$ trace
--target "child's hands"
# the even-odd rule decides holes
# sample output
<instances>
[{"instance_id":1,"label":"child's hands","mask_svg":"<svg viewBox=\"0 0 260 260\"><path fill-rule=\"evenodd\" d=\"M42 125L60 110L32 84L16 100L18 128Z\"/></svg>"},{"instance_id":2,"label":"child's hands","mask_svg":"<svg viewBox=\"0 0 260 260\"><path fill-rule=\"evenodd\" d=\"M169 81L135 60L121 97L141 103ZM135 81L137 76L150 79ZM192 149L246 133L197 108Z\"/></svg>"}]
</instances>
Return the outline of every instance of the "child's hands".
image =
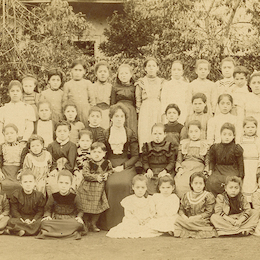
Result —
<instances>
[{"instance_id":1,"label":"child's hands","mask_svg":"<svg viewBox=\"0 0 260 260\"><path fill-rule=\"evenodd\" d=\"M108 173L107 172L103 174L103 180L106 181L108 177Z\"/></svg>"},{"instance_id":2,"label":"child's hands","mask_svg":"<svg viewBox=\"0 0 260 260\"><path fill-rule=\"evenodd\" d=\"M52 220L53 219L49 216L45 217L40 221Z\"/></svg>"},{"instance_id":3,"label":"child's hands","mask_svg":"<svg viewBox=\"0 0 260 260\"><path fill-rule=\"evenodd\" d=\"M236 226L240 227L242 225L243 221L243 219L236 219L234 222L234 226Z\"/></svg>"},{"instance_id":4,"label":"child's hands","mask_svg":"<svg viewBox=\"0 0 260 260\"><path fill-rule=\"evenodd\" d=\"M81 217L76 217L75 220L79 223L83 225L84 225L84 223Z\"/></svg>"},{"instance_id":5,"label":"child's hands","mask_svg":"<svg viewBox=\"0 0 260 260\"><path fill-rule=\"evenodd\" d=\"M158 179L159 178L163 177L167 175L170 176L170 174L165 170L161 171L158 175Z\"/></svg>"},{"instance_id":6,"label":"child's hands","mask_svg":"<svg viewBox=\"0 0 260 260\"><path fill-rule=\"evenodd\" d=\"M188 220L189 218L184 214L183 213L182 217L184 220Z\"/></svg>"},{"instance_id":7,"label":"child's hands","mask_svg":"<svg viewBox=\"0 0 260 260\"><path fill-rule=\"evenodd\" d=\"M100 183L102 183L103 179L102 175L99 174L97 177L97 181Z\"/></svg>"},{"instance_id":8,"label":"child's hands","mask_svg":"<svg viewBox=\"0 0 260 260\"><path fill-rule=\"evenodd\" d=\"M25 218L24 223L29 224L31 224L31 220L30 219L26 219Z\"/></svg>"},{"instance_id":9,"label":"child's hands","mask_svg":"<svg viewBox=\"0 0 260 260\"><path fill-rule=\"evenodd\" d=\"M152 170L150 169L148 169L146 173L143 175L146 176L148 178L152 178L154 175Z\"/></svg>"},{"instance_id":10,"label":"child's hands","mask_svg":"<svg viewBox=\"0 0 260 260\"><path fill-rule=\"evenodd\" d=\"M122 165L120 166L118 166L112 169L116 172L119 172L124 170L124 166Z\"/></svg>"}]
</instances>

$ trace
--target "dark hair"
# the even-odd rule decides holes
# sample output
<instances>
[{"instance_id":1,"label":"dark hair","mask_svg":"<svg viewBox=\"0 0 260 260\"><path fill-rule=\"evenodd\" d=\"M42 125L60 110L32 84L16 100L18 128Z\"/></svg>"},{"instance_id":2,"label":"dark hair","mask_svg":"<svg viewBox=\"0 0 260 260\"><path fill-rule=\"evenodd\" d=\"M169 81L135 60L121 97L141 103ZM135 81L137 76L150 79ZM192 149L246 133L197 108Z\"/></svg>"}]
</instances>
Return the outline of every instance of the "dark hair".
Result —
<instances>
[{"instance_id":1,"label":"dark hair","mask_svg":"<svg viewBox=\"0 0 260 260\"><path fill-rule=\"evenodd\" d=\"M239 184L240 188L241 191L242 187L242 179L240 177L234 176L227 176L225 182L225 188L230 182L234 182Z\"/></svg>"},{"instance_id":2,"label":"dark hair","mask_svg":"<svg viewBox=\"0 0 260 260\"><path fill-rule=\"evenodd\" d=\"M101 142L95 142L91 145L90 150L94 150L98 148L102 148L100 149L105 152L107 151L105 144Z\"/></svg>"},{"instance_id":3,"label":"dark hair","mask_svg":"<svg viewBox=\"0 0 260 260\"><path fill-rule=\"evenodd\" d=\"M258 121L252 116L247 116L249 117L245 117L243 121L243 127L249 122L250 122L254 123L257 128L258 124Z\"/></svg>"},{"instance_id":4,"label":"dark hair","mask_svg":"<svg viewBox=\"0 0 260 260\"><path fill-rule=\"evenodd\" d=\"M228 98L232 105L233 105L233 98L230 94L224 93L226 94L221 94L218 98L217 104L218 103L219 104L223 98L224 99L226 96Z\"/></svg>"},{"instance_id":5,"label":"dark hair","mask_svg":"<svg viewBox=\"0 0 260 260\"><path fill-rule=\"evenodd\" d=\"M181 112L181 111L177 104L170 104L166 107L165 112L166 116L168 111L168 110L173 108L174 109L176 110L179 116L180 116Z\"/></svg>"},{"instance_id":6,"label":"dark hair","mask_svg":"<svg viewBox=\"0 0 260 260\"><path fill-rule=\"evenodd\" d=\"M76 59L72 62L71 67L72 68L73 68L78 65L82 65L82 67L86 70L87 69L86 66L85 61L82 59Z\"/></svg>"},{"instance_id":7,"label":"dark hair","mask_svg":"<svg viewBox=\"0 0 260 260\"><path fill-rule=\"evenodd\" d=\"M235 136L235 126L232 124L227 122L223 124L220 130L220 134L221 133L226 129L227 129L232 131L234 136Z\"/></svg>"},{"instance_id":8,"label":"dark hair","mask_svg":"<svg viewBox=\"0 0 260 260\"><path fill-rule=\"evenodd\" d=\"M110 68L108 63L106 61L102 60L103 61L100 61L95 65L94 70L95 74L96 74L100 66L106 66L109 72L110 72Z\"/></svg>"},{"instance_id":9,"label":"dark hair","mask_svg":"<svg viewBox=\"0 0 260 260\"><path fill-rule=\"evenodd\" d=\"M146 184L147 186L148 180L144 175L140 174L137 175L135 175L132 180L132 185L133 185L138 181L144 181Z\"/></svg>"},{"instance_id":10,"label":"dark hair","mask_svg":"<svg viewBox=\"0 0 260 260\"><path fill-rule=\"evenodd\" d=\"M200 64L207 64L209 71L211 69L211 65L207 60L203 59L199 59L197 60L196 61L195 66L196 70Z\"/></svg>"},{"instance_id":11,"label":"dark hair","mask_svg":"<svg viewBox=\"0 0 260 260\"><path fill-rule=\"evenodd\" d=\"M144 67L145 69L149 61L154 61L157 65L158 67L158 62L156 58L154 57L147 57L145 61L144 62Z\"/></svg>"},{"instance_id":12,"label":"dark hair","mask_svg":"<svg viewBox=\"0 0 260 260\"><path fill-rule=\"evenodd\" d=\"M80 140L82 136L87 135L88 135L91 140L93 141L93 133L90 131L86 129L82 129L84 130L80 130L79 133L79 138Z\"/></svg>"},{"instance_id":13,"label":"dark hair","mask_svg":"<svg viewBox=\"0 0 260 260\"><path fill-rule=\"evenodd\" d=\"M97 107L99 106L94 106L92 107L91 107L88 114L89 117L91 113L94 112L99 112L101 115L102 118L102 112L101 108Z\"/></svg>"},{"instance_id":14,"label":"dark hair","mask_svg":"<svg viewBox=\"0 0 260 260\"><path fill-rule=\"evenodd\" d=\"M188 130L190 127L191 126L197 126L201 131L201 122L198 120L193 120L189 122L187 126Z\"/></svg>"},{"instance_id":15,"label":"dark hair","mask_svg":"<svg viewBox=\"0 0 260 260\"><path fill-rule=\"evenodd\" d=\"M233 77L235 77L237 73L238 74L244 74L244 75L246 78L246 80L249 74L249 72L246 67L242 66L236 66L233 73Z\"/></svg>"},{"instance_id":16,"label":"dark hair","mask_svg":"<svg viewBox=\"0 0 260 260\"><path fill-rule=\"evenodd\" d=\"M121 111L125 114L125 118L126 120L128 116L126 107L124 107L126 106L120 103L117 103L117 104L110 106L109 114L109 118L112 119L114 115L118 110L123 110Z\"/></svg>"},{"instance_id":17,"label":"dark hair","mask_svg":"<svg viewBox=\"0 0 260 260\"><path fill-rule=\"evenodd\" d=\"M79 120L78 114L78 110L76 105L75 103L71 101L66 101L68 102L64 103L62 108L63 112L63 119L66 120L67 120L66 115L65 117L65 112L68 107L74 107L77 113L76 118L75 116L75 121L73 122L78 122Z\"/></svg>"},{"instance_id":18,"label":"dark hair","mask_svg":"<svg viewBox=\"0 0 260 260\"><path fill-rule=\"evenodd\" d=\"M227 57L223 59L222 58L221 64L221 68L224 62L232 62L235 67L236 65L234 59L231 57Z\"/></svg>"},{"instance_id":19,"label":"dark hair","mask_svg":"<svg viewBox=\"0 0 260 260\"><path fill-rule=\"evenodd\" d=\"M166 175L164 176L160 178L159 177L158 184L158 188L164 183L165 183L169 182L171 186L175 186L175 183L174 179L170 176L168 175Z\"/></svg>"},{"instance_id":20,"label":"dark hair","mask_svg":"<svg viewBox=\"0 0 260 260\"><path fill-rule=\"evenodd\" d=\"M36 134L32 134L30 138L28 140L28 147L30 148L32 142L38 140L42 143L43 147L44 145L44 139L40 136Z\"/></svg>"},{"instance_id":21,"label":"dark hair","mask_svg":"<svg viewBox=\"0 0 260 260\"><path fill-rule=\"evenodd\" d=\"M6 125L5 125L2 130L3 135L4 134L6 129L9 128L13 128L17 134L18 132L18 127L14 124L10 123Z\"/></svg>"},{"instance_id":22,"label":"dark hair","mask_svg":"<svg viewBox=\"0 0 260 260\"><path fill-rule=\"evenodd\" d=\"M24 169L20 172L22 173L19 175L19 180L22 181L23 177L26 176L33 176L34 178L34 180L36 180L36 176L33 174L32 170L28 169Z\"/></svg>"},{"instance_id":23,"label":"dark hair","mask_svg":"<svg viewBox=\"0 0 260 260\"><path fill-rule=\"evenodd\" d=\"M59 69L57 68L55 68L48 71L48 81L50 80L52 76L59 76L61 80L61 84L60 88L63 84L64 76L63 72Z\"/></svg>"},{"instance_id":24,"label":"dark hair","mask_svg":"<svg viewBox=\"0 0 260 260\"><path fill-rule=\"evenodd\" d=\"M14 80L10 81L10 82L8 86L8 92L11 92L9 91L13 88L11 87L18 86L21 90L22 91L23 91L22 84L17 80Z\"/></svg>"},{"instance_id":25,"label":"dark hair","mask_svg":"<svg viewBox=\"0 0 260 260\"><path fill-rule=\"evenodd\" d=\"M207 106L207 98L205 94L203 93L197 93L193 95L192 98L192 103L193 103L195 99L201 99L206 105L203 111L203 113L207 113L208 109Z\"/></svg>"},{"instance_id":26,"label":"dark hair","mask_svg":"<svg viewBox=\"0 0 260 260\"><path fill-rule=\"evenodd\" d=\"M70 123L64 120L61 121L56 124L55 132L57 130L59 126L67 126L69 130L70 131L71 131L71 127Z\"/></svg>"},{"instance_id":27,"label":"dark hair","mask_svg":"<svg viewBox=\"0 0 260 260\"><path fill-rule=\"evenodd\" d=\"M40 106L44 104L48 104L49 107L51 112L52 112L52 110L51 103L48 101L46 100L42 100L44 101L40 101L37 106L39 112L39 110Z\"/></svg>"},{"instance_id":28,"label":"dark hair","mask_svg":"<svg viewBox=\"0 0 260 260\"><path fill-rule=\"evenodd\" d=\"M249 80L249 84L250 84L253 78L256 77L260 77L260 72L256 71L258 72L254 72L250 75Z\"/></svg>"},{"instance_id":29,"label":"dark hair","mask_svg":"<svg viewBox=\"0 0 260 260\"><path fill-rule=\"evenodd\" d=\"M70 178L72 184L73 178L73 176L71 172L65 169L63 170L62 170L58 173L57 182L59 180L61 176L65 176Z\"/></svg>"},{"instance_id":30,"label":"dark hair","mask_svg":"<svg viewBox=\"0 0 260 260\"><path fill-rule=\"evenodd\" d=\"M153 132L154 128L159 127L157 128L162 128L163 130L163 132L165 132L165 128L164 124L160 123L156 123L152 126L151 130L151 134Z\"/></svg>"},{"instance_id":31,"label":"dark hair","mask_svg":"<svg viewBox=\"0 0 260 260\"><path fill-rule=\"evenodd\" d=\"M206 177L203 172L194 172L190 177L189 181L189 185L192 191L193 189L192 184L195 178L198 177L202 178L204 183L204 187L203 190L205 190L206 184L206 179L207 181Z\"/></svg>"}]
</instances>

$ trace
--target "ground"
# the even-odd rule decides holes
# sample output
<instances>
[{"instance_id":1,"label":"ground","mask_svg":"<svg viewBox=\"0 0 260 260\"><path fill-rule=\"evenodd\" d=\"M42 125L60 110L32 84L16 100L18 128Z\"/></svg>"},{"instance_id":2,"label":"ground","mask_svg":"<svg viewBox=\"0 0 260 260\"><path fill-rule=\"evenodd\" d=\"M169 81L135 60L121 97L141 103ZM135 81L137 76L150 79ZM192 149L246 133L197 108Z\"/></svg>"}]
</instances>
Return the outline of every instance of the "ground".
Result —
<instances>
[{"instance_id":1,"label":"ground","mask_svg":"<svg viewBox=\"0 0 260 260\"><path fill-rule=\"evenodd\" d=\"M40 240L30 237L0 236L0 260L50 260L75 260L87 259L96 260L104 260L108 259L119 260L123 259L130 260L148 259L165 260L197 260L201 259L210 260L228 259L245 260L251 260L260 259L260 249L259 251L260 238L252 236L246 237L231 237L208 239L180 239L167 236L154 238L138 239L112 239L105 236L106 232L90 233L79 241L69 240Z\"/></svg>"}]
</instances>

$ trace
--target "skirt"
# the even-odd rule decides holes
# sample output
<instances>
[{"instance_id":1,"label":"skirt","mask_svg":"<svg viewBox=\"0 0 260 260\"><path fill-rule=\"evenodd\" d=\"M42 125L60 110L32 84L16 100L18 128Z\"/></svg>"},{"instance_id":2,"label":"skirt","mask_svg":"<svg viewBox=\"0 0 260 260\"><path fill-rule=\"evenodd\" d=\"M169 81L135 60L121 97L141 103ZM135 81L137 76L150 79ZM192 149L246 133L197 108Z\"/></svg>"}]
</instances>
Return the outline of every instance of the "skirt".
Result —
<instances>
[{"instance_id":1,"label":"skirt","mask_svg":"<svg viewBox=\"0 0 260 260\"><path fill-rule=\"evenodd\" d=\"M10 218L7 224L7 228L9 229L11 233L17 233L21 230L23 230L25 231L25 235L36 235L39 231L41 225L41 221L40 219L31 224L28 224L24 223L19 219L21 218Z\"/></svg>"}]
</instances>

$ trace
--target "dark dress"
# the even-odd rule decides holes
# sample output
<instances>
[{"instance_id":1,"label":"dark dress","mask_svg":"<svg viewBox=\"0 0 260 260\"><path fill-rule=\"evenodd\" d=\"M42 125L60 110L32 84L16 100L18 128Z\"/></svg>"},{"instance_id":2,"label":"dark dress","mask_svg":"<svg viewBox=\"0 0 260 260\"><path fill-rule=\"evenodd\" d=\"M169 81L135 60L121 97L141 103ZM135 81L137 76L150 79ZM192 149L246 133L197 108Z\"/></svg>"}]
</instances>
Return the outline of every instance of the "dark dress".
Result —
<instances>
[{"instance_id":1,"label":"dark dress","mask_svg":"<svg viewBox=\"0 0 260 260\"><path fill-rule=\"evenodd\" d=\"M25 193L21 187L13 192L12 196L10 200L11 212L11 217L8 222L7 227L12 233L16 233L21 230L25 230L25 235L36 235L39 230L41 222L41 219L43 215L45 203L45 199L44 195L40 192L35 190L30 194ZM36 221L31 224L22 223L21 218L24 220L28 219L31 220L35 219Z\"/></svg>"},{"instance_id":2,"label":"dark dress","mask_svg":"<svg viewBox=\"0 0 260 260\"><path fill-rule=\"evenodd\" d=\"M126 138L127 140L123 148L123 152L120 154L114 154L112 149L109 143L110 132L110 128L105 131L105 144L107 148L107 157L111 162L113 167L124 165L124 170L120 172L115 172L110 176L108 178L106 185L106 192L110 208L103 213L100 220L100 225L102 229L107 230L115 226L121 222L124 215L124 210L120 203L122 199L131 194L131 183L132 179L136 174L135 168L134 166L138 159L139 153L139 148L137 138L134 132L130 128L125 128L126 132Z\"/></svg>"},{"instance_id":3,"label":"dark dress","mask_svg":"<svg viewBox=\"0 0 260 260\"><path fill-rule=\"evenodd\" d=\"M176 121L174 122L170 122L164 125L165 126L166 140L167 141L174 143L179 145L180 141L180 135L182 128L183 130L183 125Z\"/></svg>"},{"instance_id":4,"label":"dark dress","mask_svg":"<svg viewBox=\"0 0 260 260\"><path fill-rule=\"evenodd\" d=\"M82 205L79 196L71 192L66 195L61 195L59 192L51 194L49 198L47 203L45 209L44 217L52 217L52 220L46 220L42 221L41 226L41 231L37 237L41 239L52 238L67 238L80 239L82 233L85 229L85 226L77 221L75 218L78 217L82 218L83 216Z\"/></svg>"},{"instance_id":5,"label":"dark dress","mask_svg":"<svg viewBox=\"0 0 260 260\"><path fill-rule=\"evenodd\" d=\"M92 131L93 139L93 143L96 142L100 142L104 143L105 141L104 132L104 128L100 127L95 127L87 126L86 129L90 131L91 133Z\"/></svg>"},{"instance_id":6,"label":"dark dress","mask_svg":"<svg viewBox=\"0 0 260 260\"><path fill-rule=\"evenodd\" d=\"M135 102L135 87L133 82L131 82L128 86L127 84L123 84L117 80L117 81L112 88L111 97L111 105L115 104L120 103L124 104L127 110L127 113L126 126L131 129L137 134L137 116Z\"/></svg>"},{"instance_id":7,"label":"dark dress","mask_svg":"<svg viewBox=\"0 0 260 260\"><path fill-rule=\"evenodd\" d=\"M236 176L244 178L244 169L243 152L243 148L238 144L233 141L227 144L222 143L214 144L210 147L209 154L209 168L212 172L207 181L206 187L208 191L212 192L216 197L218 193L219 194L224 192L224 187L225 181L227 176Z\"/></svg>"},{"instance_id":8,"label":"dark dress","mask_svg":"<svg viewBox=\"0 0 260 260\"><path fill-rule=\"evenodd\" d=\"M158 187L158 175L161 171L165 170L169 173L174 177L175 173L174 171L177 152L174 145L170 142L168 142L164 140L163 142L159 143L152 142L144 144L142 150L142 163L144 171L147 172L148 169L151 169L153 171L154 175L151 179L148 179L148 186L147 190L149 194L153 194L157 192L158 192L157 185Z\"/></svg>"}]
</instances>

